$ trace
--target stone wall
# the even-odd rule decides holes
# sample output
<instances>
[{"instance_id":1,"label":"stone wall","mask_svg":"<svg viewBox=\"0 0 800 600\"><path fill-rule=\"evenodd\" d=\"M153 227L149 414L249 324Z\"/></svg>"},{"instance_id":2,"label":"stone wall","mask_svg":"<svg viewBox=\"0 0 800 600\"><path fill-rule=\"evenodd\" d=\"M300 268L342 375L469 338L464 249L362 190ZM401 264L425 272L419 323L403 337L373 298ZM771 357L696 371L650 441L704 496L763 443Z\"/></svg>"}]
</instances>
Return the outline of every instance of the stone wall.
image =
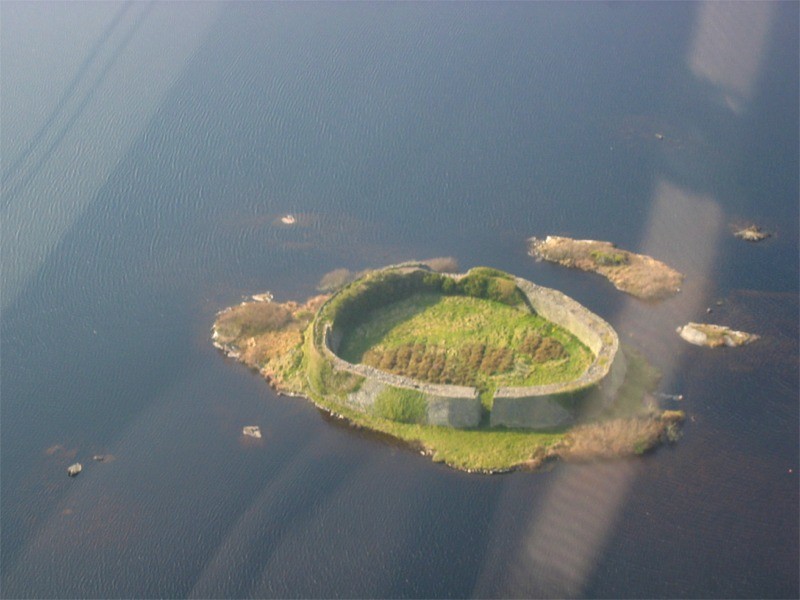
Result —
<instances>
[{"instance_id":1,"label":"stone wall","mask_svg":"<svg viewBox=\"0 0 800 600\"><path fill-rule=\"evenodd\" d=\"M499 388L496 392L491 413L491 426L539 429L556 427L568 423L574 418L567 400L576 394L596 388L610 401L614 398L625 377L625 362L623 354L618 351L619 342L616 332L601 318L559 291L539 286L520 278L515 278L516 285L525 295L533 310L542 317L564 328L581 340L595 354L595 360L579 378L568 382L540 386ZM358 391L348 394L344 400L352 407L364 412L371 411L379 394L388 387L420 391L426 399L427 424L464 428L477 427L481 417L481 404L477 388L472 387L432 384L385 372L366 365L349 363L337 355L341 335L328 323L324 323L321 331L315 329L315 339L319 340L318 349L336 370L350 372L366 379ZM413 266L404 266L404 271L414 271ZM463 275L446 275L458 278Z\"/></svg>"},{"instance_id":2,"label":"stone wall","mask_svg":"<svg viewBox=\"0 0 800 600\"><path fill-rule=\"evenodd\" d=\"M524 428L550 428L568 424L575 416L565 406L570 397L597 387L609 402L614 398L625 377L625 358L618 350L619 343L617 334L609 324L574 300L556 290L539 286L520 278L516 278L517 287L526 295L532 308L537 314L569 331L585 344L595 354L595 359L581 377L568 382L538 386L522 387L506 387L498 389L494 397L490 421L492 426L500 426Z\"/></svg>"},{"instance_id":3,"label":"stone wall","mask_svg":"<svg viewBox=\"0 0 800 600\"><path fill-rule=\"evenodd\" d=\"M356 364L345 361L336 354L341 337L334 334L330 324L325 324L322 353L336 370L349 372L364 377L366 381L359 390L347 395L345 402L363 412L370 412L379 394L387 387L416 390L424 394L427 407L427 424L465 428L475 427L480 423L481 409L480 399L476 388L466 386L444 385L432 384L389 373L364 364Z\"/></svg>"}]
</instances>

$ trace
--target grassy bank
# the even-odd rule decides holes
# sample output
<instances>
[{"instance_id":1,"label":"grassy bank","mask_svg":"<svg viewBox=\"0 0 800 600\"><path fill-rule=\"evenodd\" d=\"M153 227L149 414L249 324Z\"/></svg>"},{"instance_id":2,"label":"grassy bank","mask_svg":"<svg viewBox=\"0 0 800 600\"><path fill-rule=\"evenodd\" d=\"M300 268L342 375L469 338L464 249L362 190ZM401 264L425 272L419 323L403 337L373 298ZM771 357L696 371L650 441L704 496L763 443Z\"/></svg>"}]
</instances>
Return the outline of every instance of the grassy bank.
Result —
<instances>
[{"instance_id":1,"label":"grassy bank","mask_svg":"<svg viewBox=\"0 0 800 600\"><path fill-rule=\"evenodd\" d=\"M549 431L538 431L519 429L491 428L486 424L467 430L400 422L357 411L343 404L334 397L311 392L310 397L321 408L345 418L355 426L377 431L409 443L412 447L421 449L434 460L457 469L473 472L502 472L521 468L536 469L549 459L583 461L644 454L663 443L676 441L684 414L679 411L659 411L649 407L643 402L645 395L655 389L660 375L636 350L625 348L628 364L626 379L613 403L581 408L584 414L575 425ZM410 404L408 415L413 419L413 400L409 398Z\"/></svg>"},{"instance_id":2,"label":"grassy bank","mask_svg":"<svg viewBox=\"0 0 800 600\"><path fill-rule=\"evenodd\" d=\"M502 472L525 466L536 467L545 459L557 455L551 450L565 440L568 431L538 432L523 430L493 429L486 427L467 430L398 422L359 412L331 398L311 393L310 398L321 408L345 418L357 427L361 427L380 432L406 442L411 446L422 450L436 462L442 462L453 468L473 472Z\"/></svg>"}]
</instances>

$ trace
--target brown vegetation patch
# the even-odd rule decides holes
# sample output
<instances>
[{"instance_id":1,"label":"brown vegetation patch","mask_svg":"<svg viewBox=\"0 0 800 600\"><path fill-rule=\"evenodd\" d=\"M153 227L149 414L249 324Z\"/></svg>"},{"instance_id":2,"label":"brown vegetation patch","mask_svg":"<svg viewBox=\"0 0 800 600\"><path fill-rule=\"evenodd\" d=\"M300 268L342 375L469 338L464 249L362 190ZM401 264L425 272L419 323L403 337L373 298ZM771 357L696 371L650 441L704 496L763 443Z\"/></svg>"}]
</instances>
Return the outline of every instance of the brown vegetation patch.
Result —
<instances>
[{"instance_id":1,"label":"brown vegetation patch","mask_svg":"<svg viewBox=\"0 0 800 600\"><path fill-rule=\"evenodd\" d=\"M520 347L521 352L528 355L537 363L543 363L552 360L558 360L567 357L567 353L563 345L557 339L542 336L536 333L530 333L524 339Z\"/></svg>"},{"instance_id":2,"label":"brown vegetation patch","mask_svg":"<svg viewBox=\"0 0 800 600\"><path fill-rule=\"evenodd\" d=\"M282 328L292 320L292 315L290 310L281 304L269 302L246 302L232 308L219 315L215 325L217 332L223 340L232 340L245 336L252 336L269 331L273 331Z\"/></svg>"},{"instance_id":3,"label":"brown vegetation patch","mask_svg":"<svg viewBox=\"0 0 800 600\"><path fill-rule=\"evenodd\" d=\"M679 435L679 426L685 417L682 411L665 411L658 414L628 418L611 419L577 426L569 433L558 452L563 459L580 461L601 458L611 458L643 453L666 441L676 441Z\"/></svg>"},{"instance_id":4,"label":"brown vegetation patch","mask_svg":"<svg viewBox=\"0 0 800 600\"><path fill-rule=\"evenodd\" d=\"M287 354L294 347L299 345L302 341L302 336L300 331L295 328L269 332L256 337L252 337L247 340L246 345L241 351L241 360L249 366L259 368L270 361L274 361Z\"/></svg>"},{"instance_id":5,"label":"brown vegetation patch","mask_svg":"<svg viewBox=\"0 0 800 600\"><path fill-rule=\"evenodd\" d=\"M220 313L213 327L215 342L225 352L236 357L247 366L258 370L275 386L286 391L298 393L303 390L302 355L303 333L328 296L320 295L308 299L305 303L290 301L285 303L265 302L246 302Z\"/></svg>"},{"instance_id":6,"label":"brown vegetation patch","mask_svg":"<svg viewBox=\"0 0 800 600\"><path fill-rule=\"evenodd\" d=\"M457 352L448 352L446 348L440 345L429 345L420 342L405 344L389 348L371 348L362 358L363 363L391 373L433 383L475 386L479 375L492 376L510 371L514 365L514 352L508 348L491 347L481 343L470 344L463 347Z\"/></svg>"}]
</instances>

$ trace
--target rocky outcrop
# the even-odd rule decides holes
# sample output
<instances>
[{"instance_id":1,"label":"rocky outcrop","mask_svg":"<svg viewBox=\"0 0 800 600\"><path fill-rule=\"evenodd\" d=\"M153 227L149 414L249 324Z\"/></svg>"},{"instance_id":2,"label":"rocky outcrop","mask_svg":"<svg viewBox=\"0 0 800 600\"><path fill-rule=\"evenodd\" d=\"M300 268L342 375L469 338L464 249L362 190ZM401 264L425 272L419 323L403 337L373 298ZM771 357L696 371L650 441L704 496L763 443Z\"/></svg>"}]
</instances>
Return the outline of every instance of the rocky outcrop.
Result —
<instances>
[{"instance_id":1,"label":"rocky outcrop","mask_svg":"<svg viewBox=\"0 0 800 600\"><path fill-rule=\"evenodd\" d=\"M597 273L605 277L619 290L645 300L656 300L668 297L680 291L683 275L662 262L646 255L638 254L618 248L610 242L593 240L580 240L556 236L548 236L543 239L533 237L528 240L529 254L540 260L552 262L568 267Z\"/></svg>"},{"instance_id":2,"label":"rocky outcrop","mask_svg":"<svg viewBox=\"0 0 800 600\"><path fill-rule=\"evenodd\" d=\"M733 234L738 238L750 242L758 242L771 237L771 233L765 231L760 227L756 225L752 225L736 231Z\"/></svg>"},{"instance_id":3,"label":"rocky outcrop","mask_svg":"<svg viewBox=\"0 0 800 600\"><path fill-rule=\"evenodd\" d=\"M725 346L730 347L736 347L748 344L759 339L759 335L734 330L726 326L690 322L686 325L682 327L678 327L676 331L685 341L695 345L709 347L713 348Z\"/></svg>"},{"instance_id":4,"label":"rocky outcrop","mask_svg":"<svg viewBox=\"0 0 800 600\"><path fill-rule=\"evenodd\" d=\"M262 436L259 426L244 426L242 432L244 436L260 439Z\"/></svg>"}]
</instances>

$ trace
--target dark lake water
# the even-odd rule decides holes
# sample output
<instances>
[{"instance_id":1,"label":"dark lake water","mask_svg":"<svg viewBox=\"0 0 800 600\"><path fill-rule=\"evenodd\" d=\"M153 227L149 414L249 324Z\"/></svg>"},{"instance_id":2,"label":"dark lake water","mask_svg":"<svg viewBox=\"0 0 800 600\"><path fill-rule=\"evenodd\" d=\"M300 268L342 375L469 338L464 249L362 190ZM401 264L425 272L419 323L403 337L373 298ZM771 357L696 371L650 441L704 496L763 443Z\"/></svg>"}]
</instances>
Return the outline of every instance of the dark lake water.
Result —
<instances>
[{"instance_id":1,"label":"dark lake water","mask_svg":"<svg viewBox=\"0 0 800 600\"><path fill-rule=\"evenodd\" d=\"M31 4L6 2L0 8L2 140L1 574L2 597L798 597L798 3L687 3ZM487 264L562 290L602 316L664 373L660 391L683 394L687 421L680 443L634 460L558 466L547 472L481 476L457 473L401 446L333 421L304 400L277 397L260 378L213 350L208 333L216 312L247 295L271 289L278 300L306 298L324 273L338 267L359 269L432 256L455 256L463 268ZM658 305L624 297L599 277L534 262L526 253L526 237L548 233L608 240L662 259L688 275L682 293ZM762 335L754 346L716 351L687 346L674 331L688 320L710 320ZM747 244L731 236L733 226L757 222L777 235L760 245ZM260 424L263 440L246 443L240 428ZM79 459L85 472L71 480L64 469ZM298 217L293 227L278 222L286 212Z\"/></svg>"}]
</instances>

